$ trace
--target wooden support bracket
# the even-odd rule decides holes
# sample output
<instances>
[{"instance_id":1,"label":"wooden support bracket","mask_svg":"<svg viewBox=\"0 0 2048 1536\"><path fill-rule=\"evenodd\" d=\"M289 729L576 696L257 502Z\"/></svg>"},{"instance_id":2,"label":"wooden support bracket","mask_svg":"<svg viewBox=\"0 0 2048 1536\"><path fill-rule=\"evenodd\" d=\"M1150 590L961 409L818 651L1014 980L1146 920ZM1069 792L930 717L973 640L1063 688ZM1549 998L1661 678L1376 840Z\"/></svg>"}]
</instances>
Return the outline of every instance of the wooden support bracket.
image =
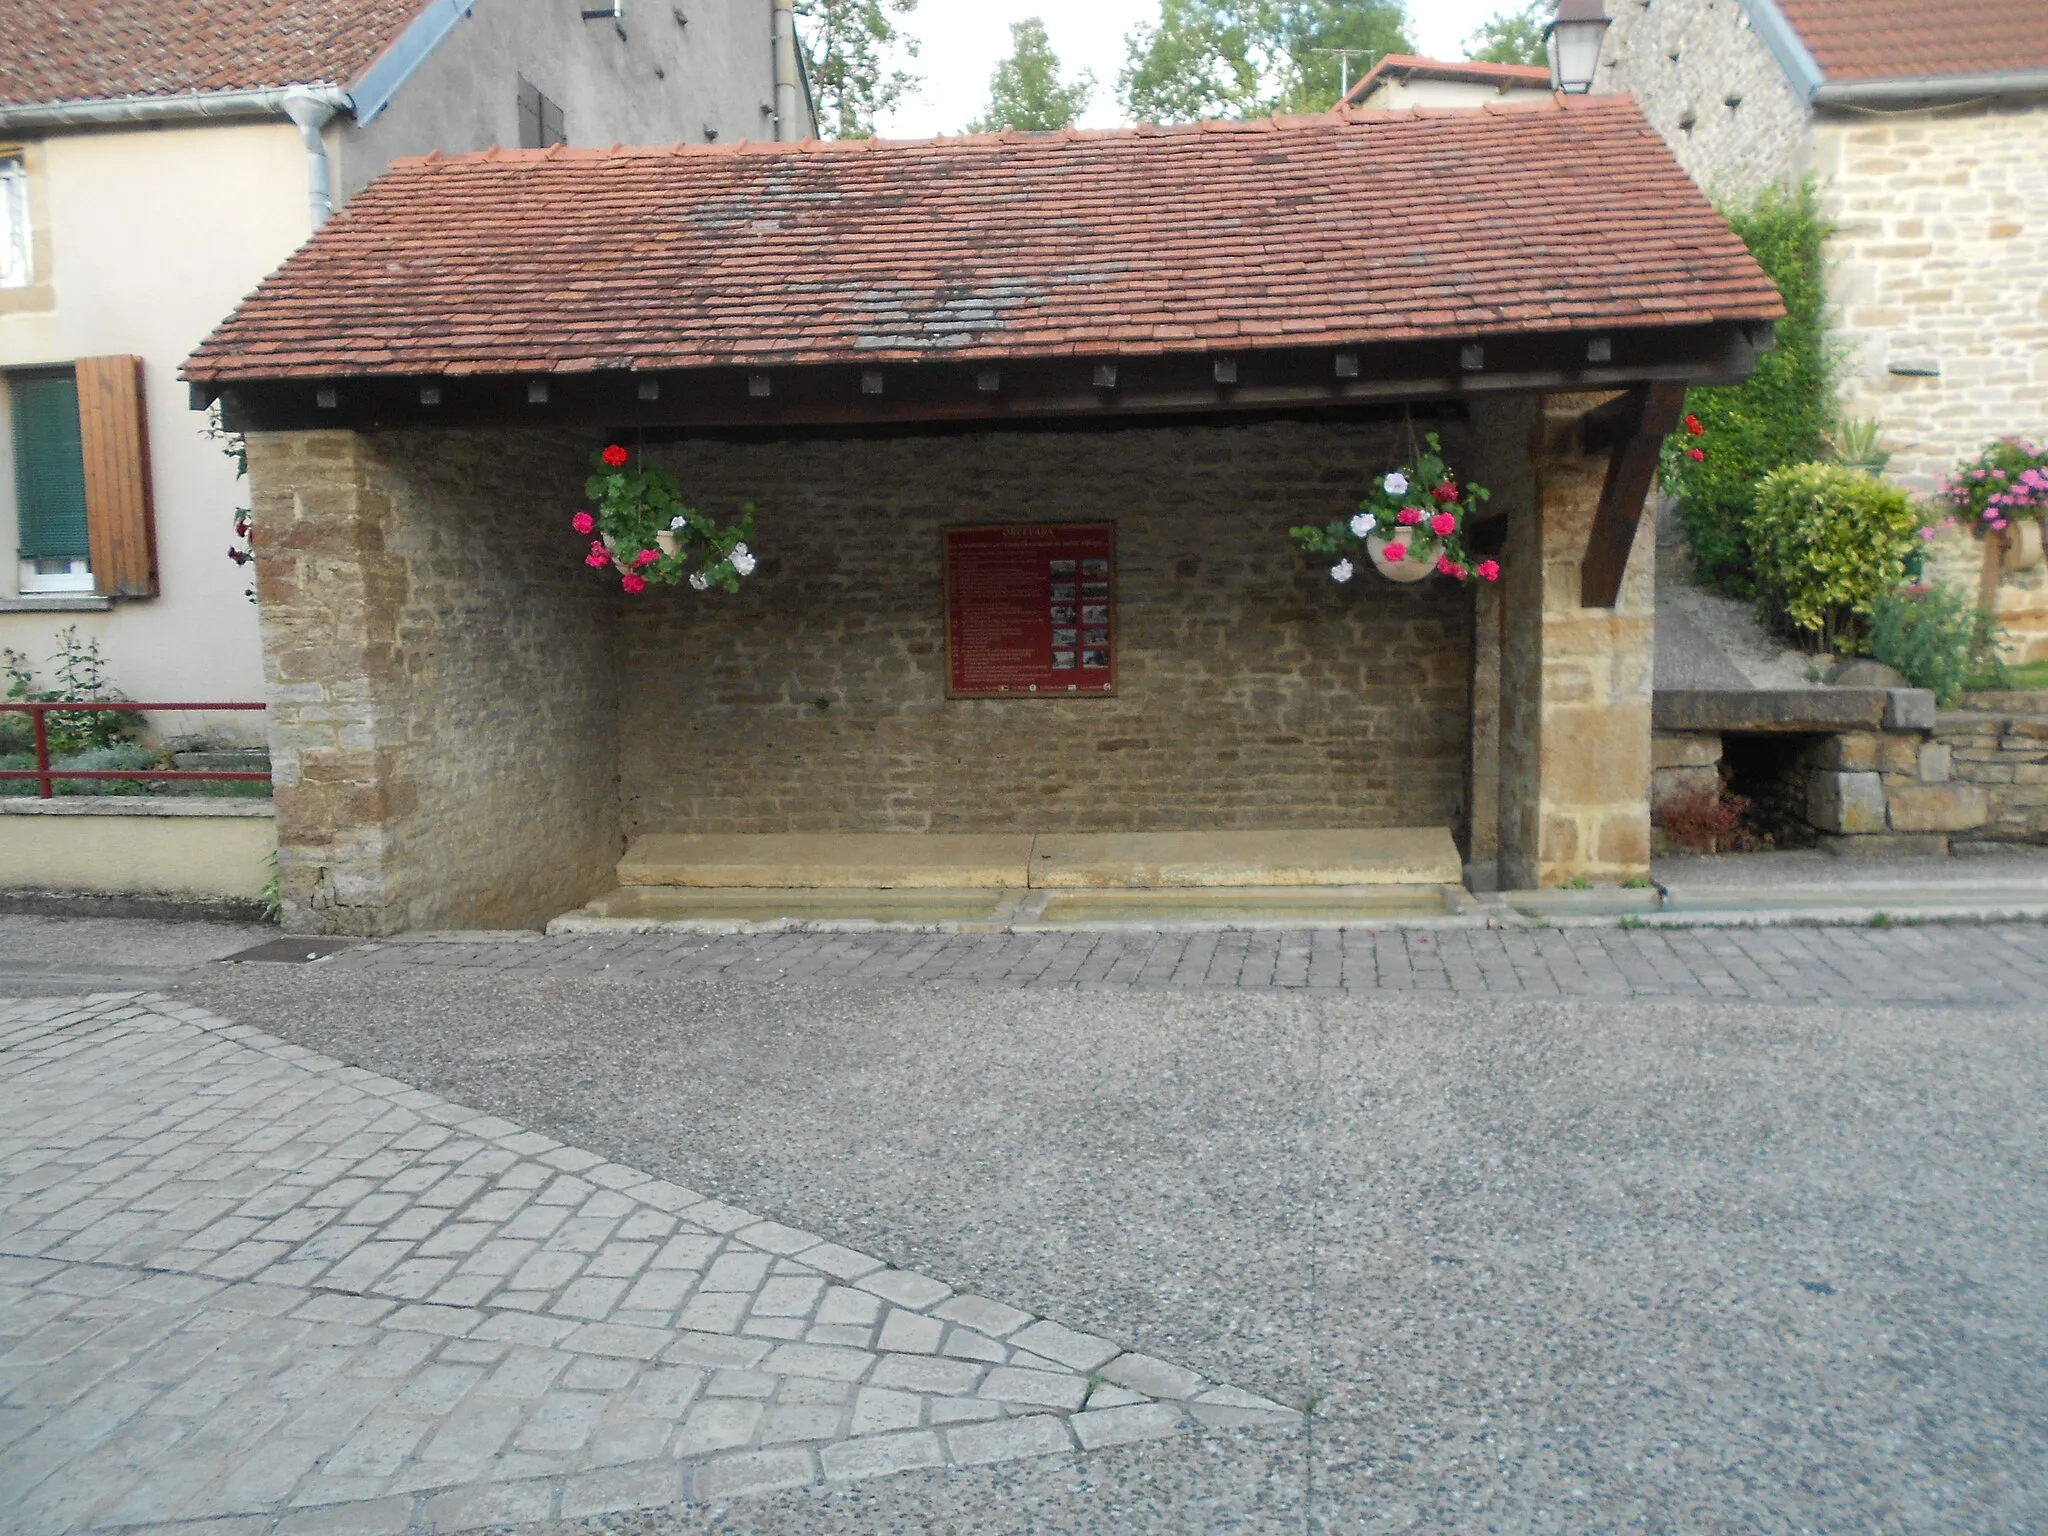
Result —
<instances>
[{"instance_id":1,"label":"wooden support bracket","mask_svg":"<svg viewBox=\"0 0 2048 1536\"><path fill-rule=\"evenodd\" d=\"M1642 512L1656 472L1662 441L1678 426L1687 388L1680 382L1658 382L1635 388L1585 417L1585 443L1589 451L1608 450L1610 456L1598 508L1581 566L1582 608L1611 608L1616 604Z\"/></svg>"}]
</instances>

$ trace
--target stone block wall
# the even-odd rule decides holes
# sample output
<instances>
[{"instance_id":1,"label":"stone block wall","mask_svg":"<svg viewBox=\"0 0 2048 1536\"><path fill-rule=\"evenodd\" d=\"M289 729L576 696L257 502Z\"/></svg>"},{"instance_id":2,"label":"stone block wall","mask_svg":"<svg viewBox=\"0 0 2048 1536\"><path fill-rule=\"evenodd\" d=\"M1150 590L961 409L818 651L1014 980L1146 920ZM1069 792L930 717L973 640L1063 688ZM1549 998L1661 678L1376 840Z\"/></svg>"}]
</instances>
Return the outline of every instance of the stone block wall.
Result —
<instances>
[{"instance_id":1,"label":"stone block wall","mask_svg":"<svg viewBox=\"0 0 2048 1536\"><path fill-rule=\"evenodd\" d=\"M1934 739L1949 756L1956 781L1978 788L1988 802L1988 817L1978 836L1989 841L2048 844L2048 693L2010 693L1966 696L1963 709L1941 714Z\"/></svg>"},{"instance_id":2,"label":"stone block wall","mask_svg":"<svg viewBox=\"0 0 2048 1536\"><path fill-rule=\"evenodd\" d=\"M1391 424L1277 422L1251 425L991 432L761 442L691 440L659 450L699 506L722 514L755 502L762 566L737 597L663 592L629 605L621 636L622 810L625 832L1135 830L1446 825L1467 833L1473 596L1443 580L1399 587L1366 570L1344 587L1289 543L1288 526L1346 515L1397 451ZM951 523L1111 520L1117 527L1118 696L1104 699L947 700L941 529ZM1512 516L1529 508L1525 406L1494 403L1442 428L1450 460Z\"/></svg>"},{"instance_id":3,"label":"stone block wall","mask_svg":"<svg viewBox=\"0 0 2048 1536\"><path fill-rule=\"evenodd\" d=\"M2048 100L1922 113L1816 117L1814 165L1836 233L1830 245L1832 296L1847 352L1842 389L1847 414L1882 419L1892 459L1887 476L1919 495L1933 492L1957 462L2006 432L2048 439L2048 219ZM1895 374L1893 368L1935 368L1936 378Z\"/></svg>"},{"instance_id":4,"label":"stone block wall","mask_svg":"<svg viewBox=\"0 0 2048 1536\"><path fill-rule=\"evenodd\" d=\"M1806 111L1763 41L1749 25L1742 0L1606 0L1611 25L1597 90L1630 92L1694 180L1717 200L1745 200L1768 184L1796 181L1806 171L1810 152Z\"/></svg>"},{"instance_id":5,"label":"stone block wall","mask_svg":"<svg viewBox=\"0 0 2048 1536\"><path fill-rule=\"evenodd\" d=\"M292 932L374 934L413 928L531 925L576 905L607 884L617 855L617 735L612 596L577 565L565 524L579 490L589 443L552 434L388 433L321 432L251 436L249 452L285 927Z\"/></svg>"}]
</instances>

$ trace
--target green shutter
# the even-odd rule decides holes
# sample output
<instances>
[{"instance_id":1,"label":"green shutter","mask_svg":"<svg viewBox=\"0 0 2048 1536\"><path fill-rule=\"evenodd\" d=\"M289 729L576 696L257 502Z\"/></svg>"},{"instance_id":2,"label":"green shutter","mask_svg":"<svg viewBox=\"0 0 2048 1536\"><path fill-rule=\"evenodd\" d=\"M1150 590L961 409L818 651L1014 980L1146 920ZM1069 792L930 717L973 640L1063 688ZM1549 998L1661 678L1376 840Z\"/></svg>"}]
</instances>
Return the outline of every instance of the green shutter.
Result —
<instances>
[{"instance_id":1,"label":"green shutter","mask_svg":"<svg viewBox=\"0 0 2048 1536\"><path fill-rule=\"evenodd\" d=\"M70 373L58 375L17 375L9 380L11 401L20 552L23 559L88 559L90 554L84 472L76 380Z\"/></svg>"}]
</instances>

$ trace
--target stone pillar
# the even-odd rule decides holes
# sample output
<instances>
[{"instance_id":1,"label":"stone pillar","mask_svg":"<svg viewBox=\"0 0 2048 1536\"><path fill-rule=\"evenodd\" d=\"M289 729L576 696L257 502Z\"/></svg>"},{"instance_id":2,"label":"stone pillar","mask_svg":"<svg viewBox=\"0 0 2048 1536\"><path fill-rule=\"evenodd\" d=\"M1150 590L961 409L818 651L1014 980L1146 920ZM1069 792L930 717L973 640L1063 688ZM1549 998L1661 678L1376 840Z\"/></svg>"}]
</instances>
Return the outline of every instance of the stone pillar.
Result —
<instances>
[{"instance_id":1,"label":"stone pillar","mask_svg":"<svg viewBox=\"0 0 2048 1536\"><path fill-rule=\"evenodd\" d=\"M1599 502L1608 458L1583 451L1583 416L1607 395L1555 395L1544 398L1532 447L1535 466L1534 505L1512 515L1504 565L1500 796L1500 880L1507 889L1550 887L1577 880L1610 885L1648 876L1654 581L1654 518L1647 508L1636 537L1620 599L1614 609L1582 609L1580 565Z\"/></svg>"},{"instance_id":2,"label":"stone pillar","mask_svg":"<svg viewBox=\"0 0 2048 1536\"><path fill-rule=\"evenodd\" d=\"M608 884L617 854L617 720L610 595L576 563L576 539L564 537L585 445L542 434L319 432L250 435L249 468L277 816L282 923L289 932L372 935L419 928L530 926L577 905Z\"/></svg>"},{"instance_id":3,"label":"stone pillar","mask_svg":"<svg viewBox=\"0 0 2048 1536\"><path fill-rule=\"evenodd\" d=\"M1467 879L1473 890L1499 890L1501 745L1502 603L1499 584L1474 584L1469 785L1469 838L1466 853Z\"/></svg>"}]
</instances>

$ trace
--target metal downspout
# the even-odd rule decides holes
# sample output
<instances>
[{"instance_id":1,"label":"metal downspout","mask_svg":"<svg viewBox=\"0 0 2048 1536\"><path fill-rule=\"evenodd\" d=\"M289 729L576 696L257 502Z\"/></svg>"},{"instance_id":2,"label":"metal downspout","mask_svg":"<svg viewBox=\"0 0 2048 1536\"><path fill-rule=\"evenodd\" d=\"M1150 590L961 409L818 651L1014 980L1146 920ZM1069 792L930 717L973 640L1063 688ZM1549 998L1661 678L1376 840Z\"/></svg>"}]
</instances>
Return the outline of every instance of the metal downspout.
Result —
<instances>
[{"instance_id":1,"label":"metal downspout","mask_svg":"<svg viewBox=\"0 0 2048 1536\"><path fill-rule=\"evenodd\" d=\"M307 153L308 201L311 226L316 231L325 224L331 213L328 157L324 141L324 129L337 113L337 103L311 93L293 93L286 96L281 104L284 112L299 129Z\"/></svg>"},{"instance_id":2,"label":"metal downspout","mask_svg":"<svg viewBox=\"0 0 2048 1536\"><path fill-rule=\"evenodd\" d=\"M801 93L793 0L772 0L774 81L774 103L777 141L794 142L803 138L802 127Z\"/></svg>"}]
</instances>

